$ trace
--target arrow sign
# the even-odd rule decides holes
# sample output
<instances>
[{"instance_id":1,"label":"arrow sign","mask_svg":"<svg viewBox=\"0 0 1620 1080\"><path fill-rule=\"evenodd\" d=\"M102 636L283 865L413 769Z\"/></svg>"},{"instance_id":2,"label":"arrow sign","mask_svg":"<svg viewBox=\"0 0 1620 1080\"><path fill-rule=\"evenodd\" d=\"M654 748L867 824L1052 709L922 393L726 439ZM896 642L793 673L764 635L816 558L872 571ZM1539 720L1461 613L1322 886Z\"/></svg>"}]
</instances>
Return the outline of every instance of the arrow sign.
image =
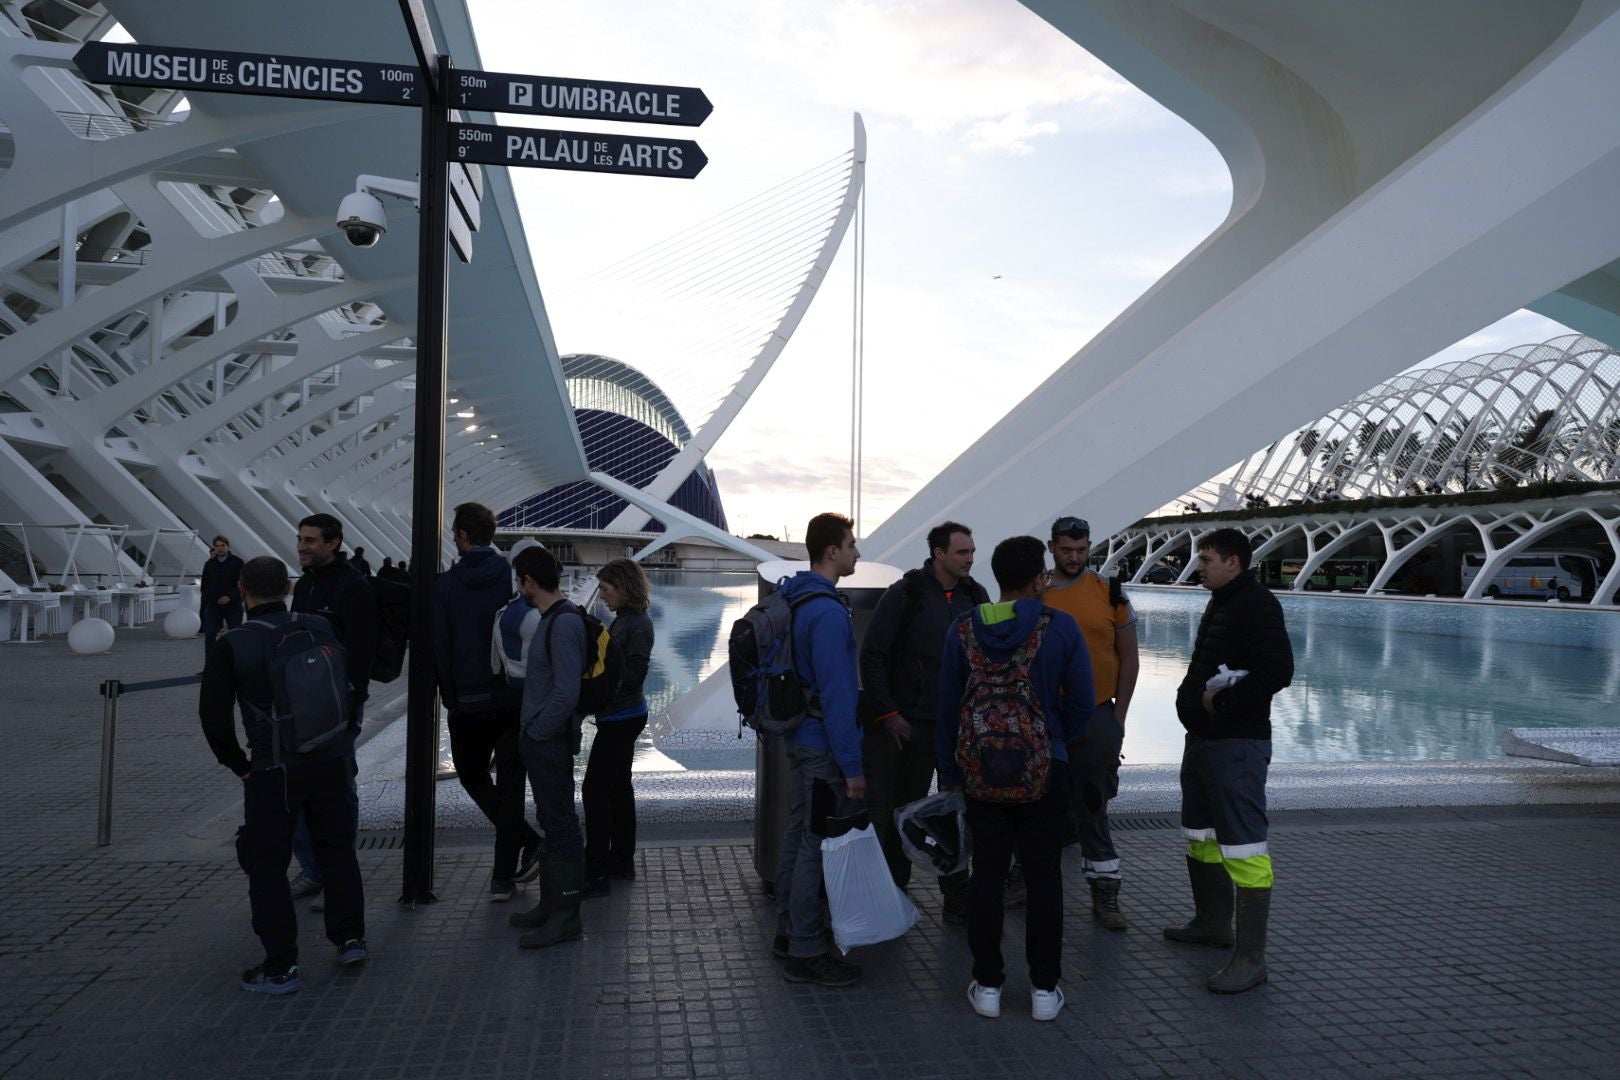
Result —
<instances>
[{"instance_id":1,"label":"arrow sign","mask_svg":"<svg viewBox=\"0 0 1620 1080\"><path fill-rule=\"evenodd\" d=\"M524 128L477 124L450 124L451 159L486 164L682 178L694 178L707 164L707 157L695 142L586 132Z\"/></svg>"},{"instance_id":2,"label":"arrow sign","mask_svg":"<svg viewBox=\"0 0 1620 1080\"><path fill-rule=\"evenodd\" d=\"M699 88L474 71L456 72L451 95L453 105L464 109L570 117L598 120L689 126L699 126L713 110L713 105Z\"/></svg>"},{"instance_id":3,"label":"arrow sign","mask_svg":"<svg viewBox=\"0 0 1620 1080\"><path fill-rule=\"evenodd\" d=\"M419 106L423 97L420 72L412 66L237 52L89 42L74 55L74 64L90 82L213 92Z\"/></svg>"}]
</instances>

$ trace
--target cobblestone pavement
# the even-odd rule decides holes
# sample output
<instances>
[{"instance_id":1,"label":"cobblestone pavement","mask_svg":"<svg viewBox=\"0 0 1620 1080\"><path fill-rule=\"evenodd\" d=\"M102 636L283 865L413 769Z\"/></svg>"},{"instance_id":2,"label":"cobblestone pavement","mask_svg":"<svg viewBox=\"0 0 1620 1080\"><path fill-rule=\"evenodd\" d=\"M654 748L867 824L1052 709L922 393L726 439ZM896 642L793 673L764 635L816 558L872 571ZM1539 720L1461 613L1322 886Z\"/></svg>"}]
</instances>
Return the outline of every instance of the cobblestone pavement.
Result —
<instances>
[{"instance_id":1,"label":"cobblestone pavement","mask_svg":"<svg viewBox=\"0 0 1620 1080\"><path fill-rule=\"evenodd\" d=\"M767 950L772 916L752 869L745 825L676 823L648 828L635 881L586 904L586 940L536 954L519 951L504 916L516 906L486 904L487 837L471 830L442 833L436 874L440 903L412 911L398 908L399 851L364 849L372 962L341 971L305 916L303 992L275 1000L239 992L235 976L257 959L242 878L228 843L236 782L214 764L196 728L192 691L162 691L125 699L113 847L94 847L99 678L181 674L201 645L152 638L93 661L0 646L9 691L2 722L10 744L0 802L0 893L8 916L0 933L0 1073L19 1077L428 1076L686 1077L1357 1076L1611 1076L1620 1042L1612 1011L1620 995L1620 938L1613 926L1620 881L1620 806L1282 812L1273 834L1278 873L1268 985L1232 999L1202 989L1220 953L1163 942L1156 928L1188 914L1181 841L1163 814L1121 820L1130 933L1109 935L1089 922L1076 854L1068 853L1064 979L1069 1005L1053 1025L1030 1021L1017 912L1008 919L1009 982L1001 1019L976 1018L963 997L970 967L963 932L942 924L933 887L914 884L923 919L904 939L854 953L867 979L843 992L785 984Z\"/></svg>"}]
</instances>

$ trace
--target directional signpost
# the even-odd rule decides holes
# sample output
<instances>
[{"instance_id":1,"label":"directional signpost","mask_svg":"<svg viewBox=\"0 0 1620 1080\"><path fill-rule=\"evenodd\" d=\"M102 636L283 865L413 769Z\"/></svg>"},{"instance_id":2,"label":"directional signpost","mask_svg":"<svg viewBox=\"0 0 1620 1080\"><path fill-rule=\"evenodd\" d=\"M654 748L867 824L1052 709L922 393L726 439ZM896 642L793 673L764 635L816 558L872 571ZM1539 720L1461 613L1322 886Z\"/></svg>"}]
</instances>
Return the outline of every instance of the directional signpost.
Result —
<instances>
[{"instance_id":1,"label":"directional signpost","mask_svg":"<svg viewBox=\"0 0 1620 1080\"><path fill-rule=\"evenodd\" d=\"M421 0L398 0L418 63L408 65L128 44L86 43L73 57L79 70L90 82L175 89L190 93L228 93L408 106L422 109L422 144L419 195L420 233L411 573L411 639L408 708L402 904L433 902L434 792L439 713L433 666L433 603L442 539L448 295L446 267L447 243L465 262L472 259L472 233L479 228L484 164L683 178L695 178L708 162L695 141L464 123L451 120L451 109L545 115L603 121L684 126L699 126L714 108L698 88L460 70L436 46Z\"/></svg>"}]
</instances>

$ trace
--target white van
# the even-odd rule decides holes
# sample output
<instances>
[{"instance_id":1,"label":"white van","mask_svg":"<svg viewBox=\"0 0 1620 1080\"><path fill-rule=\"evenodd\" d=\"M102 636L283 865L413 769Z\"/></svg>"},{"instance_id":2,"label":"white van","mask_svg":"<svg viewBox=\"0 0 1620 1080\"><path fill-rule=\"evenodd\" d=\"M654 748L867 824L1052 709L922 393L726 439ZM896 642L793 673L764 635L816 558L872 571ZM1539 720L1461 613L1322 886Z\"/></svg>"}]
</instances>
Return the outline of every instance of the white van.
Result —
<instances>
[{"instance_id":1,"label":"white van","mask_svg":"<svg viewBox=\"0 0 1620 1080\"><path fill-rule=\"evenodd\" d=\"M1587 553L1568 551L1531 551L1512 557L1487 585L1483 594L1488 597L1532 597L1562 600L1583 599L1598 580L1598 564L1595 557ZM1483 567L1486 557L1483 552L1464 554L1461 570L1461 589L1466 593Z\"/></svg>"}]
</instances>

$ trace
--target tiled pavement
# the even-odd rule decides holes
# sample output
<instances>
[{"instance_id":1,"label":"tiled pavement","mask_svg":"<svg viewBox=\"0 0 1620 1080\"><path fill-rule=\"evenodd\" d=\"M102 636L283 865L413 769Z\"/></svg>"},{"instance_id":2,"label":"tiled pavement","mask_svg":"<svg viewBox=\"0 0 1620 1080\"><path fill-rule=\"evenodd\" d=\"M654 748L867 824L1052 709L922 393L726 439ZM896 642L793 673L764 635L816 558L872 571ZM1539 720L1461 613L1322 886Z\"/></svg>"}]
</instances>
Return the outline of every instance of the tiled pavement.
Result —
<instances>
[{"instance_id":1,"label":"tiled pavement","mask_svg":"<svg viewBox=\"0 0 1620 1080\"><path fill-rule=\"evenodd\" d=\"M444 833L436 869L440 903L409 912L395 905L399 852L364 850L372 962L343 972L306 925L303 992L281 1000L239 992L234 976L256 959L242 877L219 833L236 793L201 744L189 691L160 691L125 701L114 846L94 848L98 678L184 671L196 645L147 639L92 661L2 647L7 774L0 790L0 973L0 1074L20 1076L291 1076L824 1077L1613 1075L1619 1046L1620 938L1614 923L1620 884L1620 807L1286 811L1273 834L1278 870L1269 985L1232 999L1201 988L1220 953L1164 943L1155 928L1185 915L1186 889L1177 834L1157 815L1121 822L1131 933L1110 936L1086 919L1077 864L1070 863L1064 982L1070 1005L1054 1025L1029 1020L1016 915L1009 920L1007 1009L997 1022L975 1018L962 997L969 969L962 932L939 923L937 899L920 886L923 920L902 940L855 953L868 977L851 991L785 985L768 953L769 910L752 872L744 825L683 823L650 827L634 883L586 906L587 939L536 955L517 950L502 907L483 902L489 859L478 833Z\"/></svg>"}]
</instances>

